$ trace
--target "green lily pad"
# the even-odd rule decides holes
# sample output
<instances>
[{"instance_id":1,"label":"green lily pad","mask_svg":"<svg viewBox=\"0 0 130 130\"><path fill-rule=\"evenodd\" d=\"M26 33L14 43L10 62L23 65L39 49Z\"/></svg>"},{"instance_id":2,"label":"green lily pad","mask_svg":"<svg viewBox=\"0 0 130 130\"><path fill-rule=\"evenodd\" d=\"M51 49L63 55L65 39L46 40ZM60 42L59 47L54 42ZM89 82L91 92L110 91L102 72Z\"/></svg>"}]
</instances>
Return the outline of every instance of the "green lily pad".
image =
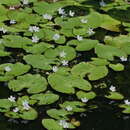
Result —
<instances>
[{"instance_id":1,"label":"green lily pad","mask_svg":"<svg viewBox=\"0 0 130 130\"><path fill-rule=\"evenodd\" d=\"M16 63L14 64L8 63L4 64L1 64L0 67L0 81L7 81L15 77L23 74L29 71L30 67L29 65L25 65L21 63Z\"/></svg>"},{"instance_id":2,"label":"green lily pad","mask_svg":"<svg viewBox=\"0 0 130 130\"><path fill-rule=\"evenodd\" d=\"M124 69L124 65L123 65L119 63L115 64L109 64L109 67L113 69L115 71L123 71Z\"/></svg>"},{"instance_id":3,"label":"green lily pad","mask_svg":"<svg viewBox=\"0 0 130 130\"><path fill-rule=\"evenodd\" d=\"M79 99L85 98L89 100L92 99L96 97L96 94L93 92L92 91L88 92L78 91L76 94L76 95L78 98Z\"/></svg>"},{"instance_id":4,"label":"green lily pad","mask_svg":"<svg viewBox=\"0 0 130 130\"><path fill-rule=\"evenodd\" d=\"M106 66L102 65L104 66L96 66L92 64L90 63L92 62L88 63L82 62L78 64L73 67L71 71L72 74L75 75L82 77L86 77L84 76L88 75L89 80L96 80L100 79L104 77L108 74L108 70Z\"/></svg>"},{"instance_id":5,"label":"green lily pad","mask_svg":"<svg viewBox=\"0 0 130 130\"><path fill-rule=\"evenodd\" d=\"M108 45L98 44L95 48L95 53L96 53L98 57L106 59L113 61L114 60L114 56L121 57L122 56L126 57L126 53L123 51L115 47Z\"/></svg>"},{"instance_id":6,"label":"green lily pad","mask_svg":"<svg viewBox=\"0 0 130 130\"><path fill-rule=\"evenodd\" d=\"M23 59L29 64L33 66L33 68L36 68L46 70L51 70L52 69L51 65L54 64L54 65L57 64L57 58L48 58L43 55L38 54L40 55L36 54L38 55L33 55L29 54L31 55L25 55Z\"/></svg>"},{"instance_id":7,"label":"green lily pad","mask_svg":"<svg viewBox=\"0 0 130 130\"><path fill-rule=\"evenodd\" d=\"M71 112L69 112L63 109L49 109L51 110L47 110L47 114L52 118L59 120L68 120L69 118L67 116L73 113Z\"/></svg>"},{"instance_id":8,"label":"green lily pad","mask_svg":"<svg viewBox=\"0 0 130 130\"><path fill-rule=\"evenodd\" d=\"M118 92L109 92L109 95L105 95L106 98L117 100L121 100L124 99L124 96Z\"/></svg>"},{"instance_id":9,"label":"green lily pad","mask_svg":"<svg viewBox=\"0 0 130 130\"><path fill-rule=\"evenodd\" d=\"M9 85L9 89L10 89L15 92L21 91L22 89L27 88L27 92L31 94L38 93L45 91L47 87L47 82L45 78L38 74L33 75L29 74L25 74L27 75L19 76L18 76L16 80L11 80L8 85Z\"/></svg>"},{"instance_id":10,"label":"green lily pad","mask_svg":"<svg viewBox=\"0 0 130 130\"><path fill-rule=\"evenodd\" d=\"M58 121L57 121L53 119L43 119L42 122L42 124L46 129L51 130L63 130L62 126L59 125Z\"/></svg>"},{"instance_id":11,"label":"green lily pad","mask_svg":"<svg viewBox=\"0 0 130 130\"><path fill-rule=\"evenodd\" d=\"M30 98L34 100L37 100L39 106L40 105L47 105L51 104L55 102L59 99L59 95L51 93L47 93L43 94L36 94L31 96Z\"/></svg>"},{"instance_id":12,"label":"green lily pad","mask_svg":"<svg viewBox=\"0 0 130 130\"><path fill-rule=\"evenodd\" d=\"M63 75L61 74L54 73L50 75L49 74L48 81L49 83L53 89L59 92L70 94L74 94L75 92L75 88L76 88L87 91L91 90L91 84L86 80L84 80L84 79L77 76L74 76L70 74Z\"/></svg>"},{"instance_id":13,"label":"green lily pad","mask_svg":"<svg viewBox=\"0 0 130 130\"><path fill-rule=\"evenodd\" d=\"M0 112L5 112L9 111L12 106L13 106L12 102L11 102L7 99L0 99Z\"/></svg>"},{"instance_id":14,"label":"green lily pad","mask_svg":"<svg viewBox=\"0 0 130 130\"><path fill-rule=\"evenodd\" d=\"M77 101L66 101L62 104L59 104L61 108L67 109L65 108L69 106L72 108L71 112L84 112L85 110L85 108L82 108L86 105L84 103Z\"/></svg>"}]
</instances>

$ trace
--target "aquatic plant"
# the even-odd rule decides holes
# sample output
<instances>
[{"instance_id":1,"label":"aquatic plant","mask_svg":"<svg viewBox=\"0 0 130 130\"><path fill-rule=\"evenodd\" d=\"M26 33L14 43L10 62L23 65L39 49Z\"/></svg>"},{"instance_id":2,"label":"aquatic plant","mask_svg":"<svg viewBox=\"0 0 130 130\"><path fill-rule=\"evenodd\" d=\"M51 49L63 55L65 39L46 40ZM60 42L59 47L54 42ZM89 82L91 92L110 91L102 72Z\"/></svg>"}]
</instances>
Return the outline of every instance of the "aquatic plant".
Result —
<instances>
[{"instance_id":1,"label":"aquatic plant","mask_svg":"<svg viewBox=\"0 0 130 130\"><path fill-rule=\"evenodd\" d=\"M71 116L77 113L81 113L99 107L94 101L96 98L100 97L116 101L121 100L114 105L118 108L123 108L122 113L130 114L130 102L127 96L121 92L119 86L114 86L113 84L106 81L111 72L118 72L126 70L125 63L128 63L130 52L130 15L129 4L122 0L117 0L114 2L110 1L84 0L63 0L55 2L47 2L40 0L1 0L0 3L0 77L1 87L7 87L13 94L8 97L0 98L0 112L9 118L31 120L35 120L39 115L38 107L40 107L46 111L47 116L41 115L44 118L41 122L44 127L49 130L62 130L68 128L73 129L79 126L73 121L71 121ZM103 89L106 93L101 93ZM99 94L96 89L101 91Z\"/></svg>"}]
</instances>

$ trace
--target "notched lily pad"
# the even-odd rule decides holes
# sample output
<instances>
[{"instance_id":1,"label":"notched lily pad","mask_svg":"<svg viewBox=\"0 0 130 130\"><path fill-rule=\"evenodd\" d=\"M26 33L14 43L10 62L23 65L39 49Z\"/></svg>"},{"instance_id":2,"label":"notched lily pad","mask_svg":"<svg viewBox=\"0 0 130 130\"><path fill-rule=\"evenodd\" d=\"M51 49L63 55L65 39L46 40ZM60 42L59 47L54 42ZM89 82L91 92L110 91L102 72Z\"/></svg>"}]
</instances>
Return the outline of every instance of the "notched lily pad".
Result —
<instances>
[{"instance_id":1,"label":"notched lily pad","mask_svg":"<svg viewBox=\"0 0 130 130\"><path fill-rule=\"evenodd\" d=\"M105 95L106 98L117 100L121 100L124 99L124 96L118 92L109 92L109 95Z\"/></svg>"},{"instance_id":2,"label":"notched lily pad","mask_svg":"<svg viewBox=\"0 0 130 130\"><path fill-rule=\"evenodd\" d=\"M22 89L27 88L27 92L31 94L38 93L45 91L47 87L47 82L45 78L38 74L33 75L29 74L25 74L27 75L19 76L18 76L16 80L11 80L8 85L9 85L9 89L10 89L15 92L21 91Z\"/></svg>"},{"instance_id":3,"label":"notched lily pad","mask_svg":"<svg viewBox=\"0 0 130 130\"><path fill-rule=\"evenodd\" d=\"M36 94L31 96L30 98L34 100L37 100L38 105L47 105L51 104L55 102L59 99L59 95L51 93L43 93L45 94L40 93L42 94Z\"/></svg>"}]
</instances>

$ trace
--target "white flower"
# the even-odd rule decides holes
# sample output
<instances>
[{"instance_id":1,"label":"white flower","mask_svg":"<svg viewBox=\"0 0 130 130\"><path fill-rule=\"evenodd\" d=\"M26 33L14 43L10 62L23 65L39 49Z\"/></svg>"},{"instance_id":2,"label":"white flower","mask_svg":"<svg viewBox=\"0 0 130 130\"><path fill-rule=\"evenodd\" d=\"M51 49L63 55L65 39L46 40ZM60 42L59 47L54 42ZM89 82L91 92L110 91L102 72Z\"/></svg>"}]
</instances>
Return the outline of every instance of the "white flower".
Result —
<instances>
[{"instance_id":1,"label":"white flower","mask_svg":"<svg viewBox=\"0 0 130 130\"><path fill-rule=\"evenodd\" d=\"M64 120L60 120L59 123L59 125L63 127L64 128L69 128L69 123L68 123Z\"/></svg>"},{"instance_id":2,"label":"white flower","mask_svg":"<svg viewBox=\"0 0 130 130\"><path fill-rule=\"evenodd\" d=\"M33 36L32 38L32 42L37 43L39 40L40 39L36 36Z\"/></svg>"},{"instance_id":3,"label":"white flower","mask_svg":"<svg viewBox=\"0 0 130 130\"><path fill-rule=\"evenodd\" d=\"M95 33L92 28L89 28L87 32L90 36L91 35Z\"/></svg>"},{"instance_id":4,"label":"white flower","mask_svg":"<svg viewBox=\"0 0 130 130\"><path fill-rule=\"evenodd\" d=\"M61 52L59 53L61 54L59 54L61 58L65 58L66 57L66 53L63 51Z\"/></svg>"},{"instance_id":5,"label":"white flower","mask_svg":"<svg viewBox=\"0 0 130 130\"><path fill-rule=\"evenodd\" d=\"M129 99L125 100L124 99L124 103L127 105L130 105L130 101L127 100Z\"/></svg>"},{"instance_id":6,"label":"white flower","mask_svg":"<svg viewBox=\"0 0 130 130\"><path fill-rule=\"evenodd\" d=\"M60 36L59 34L55 34L53 37L53 40L57 40L61 37Z\"/></svg>"},{"instance_id":7,"label":"white flower","mask_svg":"<svg viewBox=\"0 0 130 130\"><path fill-rule=\"evenodd\" d=\"M99 2L100 6L104 7L105 5L106 7L106 3L102 0L103 1Z\"/></svg>"},{"instance_id":8,"label":"white flower","mask_svg":"<svg viewBox=\"0 0 130 130\"><path fill-rule=\"evenodd\" d=\"M77 34L77 39L78 41L82 41L83 39L83 37L78 35Z\"/></svg>"},{"instance_id":9,"label":"white flower","mask_svg":"<svg viewBox=\"0 0 130 130\"><path fill-rule=\"evenodd\" d=\"M8 32L7 31L7 29L5 29L2 27L1 26L0 31L2 31L4 33Z\"/></svg>"},{"instance_id":10,"label":"white flower","mask_svg":"<svg viewBox=\"0 0 130 130\"><path fill-rule=\"evenodd\" d=\"M15 10L15 7L14 6L10 6L9 9L10 10Z\"/></svg>"},{"instance_id":11,"label":"white flower","mask_svg":"<svg viewBox=\"0 0 130 130\"><path fill-rule=\"evenodd\" d=\"M73 108L70 106L66 106L66 108L64 108L68 111L72 111Z\"/></svg>"},{"instance_id":12,"label":"white flower","mask_svg":"<svg viewBox=\"0 0 130 130\"><path fill-rule=\"evenodd\" d=\"M117 91L116 90L116 87L112 85L111 85L109 89L113 92Z\"/></svg>"},{"instance_id":13,"label":"white flower","mask_svg":"<svg viewBox=\"0 0 130 130\"><path fill-rule=\"evenodd\" d=\"M29 29L30 32L39 32L39 27L35 26L30 26Z\"/></svg>"},{"instance_id":14,"label":"white flower","mask_svg":"<svg viewBox=\"0 0 130 130\"><path fill-rule=\"evenodd\" d=\"M29 1L27 0L22 0L22 2L24 5L28 5L29 3Z\"/></svg>"},{"instance_id":15,"label":"white flower","mask_svg":"<svg viewBox=\"0 0 130 130\"><path fill-rule=\"evenodd\" d=\"M11 71L11 67L7 66L3 69L7 72L10 72Z\"/></svg>"},{"instance_id":16,"label":"white flower","mask_svg":"<svg viewBox=\"0 0 130 130\"><path fill-rule=\"evenodd\" d=\"M11 95L8 99L9 101L14 102L15 102L15 100L16 98L12 96Z\"/></svg>"},{"instance_id":17,"label":"white flower","mask_svg":"<svg viewBox=\"0 0 130 130\"><path fill-rule=\"evenodd\" d=\"M84 103L88 102L88 100L85 96L85 98L81 98L81 101Z\"/></svg>"},{"instance_id":18,"label":"white flower","mask_svg":"<svg viewBox=\"0 0 130 130\"><path fill-rule=\"evenodd\" d=\"M26 100L22 102L23 108L23 109L28 110L30 109L29 102Z\"/></svg>"},{"instance_id":19,"label":"white flower","mask_svg":"<svg viewBox=\"0 0 130 130\"><path fill-rule=\"evenodd\" d=\"M64 9L60 8L58 9L58 13L64 15L65 13Z\"/></svg>"},{"instance_id":20,"label":"white flower","mask_svg":"<svg viewBox=\"0 0 130 130\"><path fill-rule=\"evenodd\" d=\"M57 72L58 71L58 67L57 66L53 66L52 68L53 72Z\"/></svg>"},{"instance_id":21,"label":"white flower","mask_svg":"<svg viewBox=\"0 0 130 130\"><path fill-rule=\"evenodd\" d=\"M10 20L10 24L15 24L16 22L16 20Z\"/></svg>"},{"instance_id":22,"label":"white flower","mask_svg":"<svg viewBox=\"0 0 130 130\"><path fill-rule=\"evenodd\" d=\"M73 17L75 13L76 12L72 12L70 9L69 14L72 18Z\"/></svg>"},{"instance_id":23,"label":"white flower","mask_svg":"<svg viewBox=\"0 0 130 130\"><path fill-rule=\"evenodd\" d=\"M61 62L63 66L67 66L68 65L68 61L65 60L61 61Z\"/></svg>"},{"instance_id":24,"label":"white flower","mask_svg":"<svg viewBox=\"0 0 130 130\"><path fill-rule=\"evenodd\" d=\"M123 55L121 58L120 56L120 59L123 63L123 61L127 61L127 57L126 59Z\"/></svg>"},{"instance_id":25,"label":"white flower","mask_svg":"<svg viewBox=\"0 0 130 130\"><path fill-rule=\"evenodd\" d=\"M81 23L87 23L89 21L86 19L81 19Z\"/></svg>"},{"instance_id":26,"label":"white flower","mask_svg":"<svg viewBox=\"0 0 130 130\"><path fill-rule=\"evenodd\" d=\"M49 20L53 19L51 18L53 17L49 14L43 14L43 18Z\"/></svg>"},{"instance_id":27,"label":"white flower","mask_svg":"<svg viewBox=\"0 0 130 130\"><path fill-rule=\"evenodd\" d=\"M18 112L19 110L19 108L17 107L13 109L13 112Z\"/></svg>"}]
</instances>

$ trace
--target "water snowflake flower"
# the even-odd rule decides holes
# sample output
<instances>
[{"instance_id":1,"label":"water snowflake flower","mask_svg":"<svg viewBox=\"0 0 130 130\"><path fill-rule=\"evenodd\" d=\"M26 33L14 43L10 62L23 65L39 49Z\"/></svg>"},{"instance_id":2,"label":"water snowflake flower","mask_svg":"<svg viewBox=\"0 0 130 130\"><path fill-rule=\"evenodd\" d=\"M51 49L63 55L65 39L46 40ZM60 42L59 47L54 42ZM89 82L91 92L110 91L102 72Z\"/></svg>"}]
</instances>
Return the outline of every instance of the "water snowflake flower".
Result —
<instances>
[{"instance_id":1,"label":"water snowflake flower","mask_svg":"<svg viewBox=\"0 0 130 130\"><path fill-rule=\"evenodd\" d=\"M53 17L49 14L43 14L43 18L49 20L51 20Z\"/></svg>"},{"instance_id":2,"label":"water snowflake flower","mask_svg":"<svg viewBox=\"0 0 130 130\"><path fill-rule=\"evenodd\" d=\"M2 27L1 26L0 31L2 31L4 33L8 32L7 31L7 29L6 29Z\"/></svg>"},{"instance_id":3,"label":"water snowflake flower","mask_svg":"<svg viewBox=\"0 0 130 130\"><path fill-rule=\"evenodd\" d=\"M35 43L36 43L40 40L39 39L37 36L33 36L32 38L32 42Z\"/></svg>"},{"instance_id":4,"label":"water snowflake flower","mask_svg":"<svg viewBox=\"0 0 130 130\"><path fill-rule=\"evenodd\" d=\"M58 71L58 67L57 66L53 66L52 69L53 72L57 72Z\"/></svg>"},{"instance_id":5,"label":"water snowflake flower","mask_svg":"<svg viewBox=\"0 0 130 130\"><path fill-rule=\"evenodd\" d=\"M7 66L3 69L7 72L10 72L12 70L10 66Z\"/></svg>"},{"instance_id":6,"label":"water snowflake flower","mask_svg":"<svg viewBox=\"0 0 130 130\"><path fill-rule=\"evenodd\" d=\"M130 101L127 99L128 100L124 100L124 102L126 105L130 105Z\"/></svg>"},{"instance_id":7,"label":"water snowflake flower","mask_svg":"<svg viewBox=\"0 0 130 130\"><path fill-rule=\"evenodd\" d=\"M69 14L72 18L75 14L76 13L70 10L69 13Z\"/></svg>"},{"instance_id":8,"label":"water snowflake flower","mask_svg":"<svg viewBox=\"0 0 130 130\"><path fill-rule=\"evenodd\" d=\"M13 112L17 112L16 113L19 111L19 108L17 107L13 109Z\"/></svg>"},{"instance_id":9,"label":"water snowflake flower","mask_svg":"<svg viewBox=\"0 0 130 130\"><path fill-rule=\"evenodd\" d=\"M63 51L62 52L61 51L59 55L61 58L65 58L66 57L66 53Z\"/></svg>"},{"instance_id":10,"label":"water snowflake flower","mask_svg":"<svg viewBox=\"0 0 130 130\"><path fill-rule=\"evenodd\" d=\"M67 66L68 65L68 61L65 60L61 61L61 62L63 66Z\"/></svg>"},{"instance_id":11,"label":"water snowflake flower","mask_svg":"<svg viewBox=\"0 0 130 130\"><path fill-rule=\"evenodd\" d=\"M11 95L8 99L9 101L14 102L15 102L16 98L12 96Z\"/></svg>"},{"instance_id":12,"label":"water snowflake flower","mask_svg":"<svg viewBox=\"0 0 130 130\"><path fill-rule=\"evenodd\" d=\"M58 12L59 14L64 15L65 13L64 9L60 8L59 7Z\"/></svg>"},{"instance_id":13,"label":"water snowflake flower","mask_svg":"<svg viewBox=\"0 0 130 130\"><path fill-rule=\"evenodd\" d=\"M22 0L22 2L24 5L28 5L29 3L29 1L27 0Z\"/></svg>"},{"instance_id":14,"label":"water snowflake flower","mask_svg":"<svg viewBox=\"0 0 130 130\"><path fill-rule=\"evenodd\" d=\"M68 123L64 120L60 120L59 123L59 125L63 127L64 128L69 128L69 123Z\"/></svg>"},{"instance_id":15,"label":"water snowflake flower","mask_svg":"<svg viewBox=\"0 0 130 130\"><path fill-rule=\"evenodd\" d=\"M59 34L55 34L53 37L53 40L57 40L61 37L60 36Z\"/></svg>"},{"instance_id":16,"label":"water snowflake flower","mask_svg":"<svg viewBox=\"0 0 130 130\"><path fill-rule=\"evenodd\" d=\"M25 110L29 110L30 109L29 102L26 100L22 102L23 108Z\"/></svg>"},{"instance_id":17,"label":"water snowflake flower","mask_svg":"<svg viewBox=\"0 0 130 130\"><path fill-rule=\"evenodd\" d=\"M70 106L66 106L66 108L64 108L68 111L72 111L73 108Z\"/></svg>"},{"instance_id":18,"label":"water snowflake flower","mask_svg":"<svg viewBox=\"0 0 130 130\"><path fill-rule=\"evenodd\" d=\"M16 20L10 20L10 24L15 24L16 22Z\"/></svg>"},{"instance_id":19,"label":"water snowflake flower","mask_svg":"<svg viewBox=\"0 0 130 130\"><path fill-rule=\"evenodd\" d=\"M35 26L30 26L29 29L30 32L39 32L39 27Z\"/></svg>"},{"instance_id":20,"label":"water snowflake flower","mask_svg":"<svg viewBox=\"0 0 130 130\"><path fill-rule=\"evenodd\" d=\"M91 35L95 33L92 28L89 28L87 32L90 36Z\"/></svg>"},{"instance_id":21,"label":"water snowflake flower","mask_svg":"<svg viewBox=\"0 0 130 130\"><path fill-rule=\"evenodd\" d=\"M122 62L127 61L127 57L126 59L123 55L121 58L120 56L120 59Z\"/></svg>"},{"instance_id":22,"label":"water snowflake flower","mask_svg":"<svg viewBox=\"0 0 130 130\"><path fill-rule=\"evenodd\" d=\"M77 34L77 39L78 41L82 41L83 39L83 37L78 35Z\"/></svg>"},{"instance_id":23,"label":"water snowflake flower","mask_svg":"<svg viewBox=\"0 0 130 130\"><path fill-rule=\"evenodd\" d=\"M103 7L107 6L106 5L106 3L102 0L103 1L99 2L99 5Z\"/></svg>"},{"instance_id":24,"label":"water snowflake flower","mask_svg":"<svg viewBox=\"0 0 130 130\"><path fill-rule=\"evenodd\" d=\"M88 102L88 100L85 96L85 98L81 98L81 101L84 103Z\"/></svg>"},{"instance_id":25,"label":"water snowflake flower","mask_svg":"<svg viewBox=\"0 0 130 130\"><path fill-rule=\"evenodd\" d=\"M109 91L115 92L116 91L116 87L112 85L111 85L109 89L111 90Z\"/></svg>"},{"instance_id":26,"label":"water snowflake flower","mask_svg":"<svg viewBox=\"0 0 130 130\"><path fill-rule=\"evenodd\" d=\"M86 19L81 19L81 23L87 23L89 21Z\"/></svg>"}]
</instances>

